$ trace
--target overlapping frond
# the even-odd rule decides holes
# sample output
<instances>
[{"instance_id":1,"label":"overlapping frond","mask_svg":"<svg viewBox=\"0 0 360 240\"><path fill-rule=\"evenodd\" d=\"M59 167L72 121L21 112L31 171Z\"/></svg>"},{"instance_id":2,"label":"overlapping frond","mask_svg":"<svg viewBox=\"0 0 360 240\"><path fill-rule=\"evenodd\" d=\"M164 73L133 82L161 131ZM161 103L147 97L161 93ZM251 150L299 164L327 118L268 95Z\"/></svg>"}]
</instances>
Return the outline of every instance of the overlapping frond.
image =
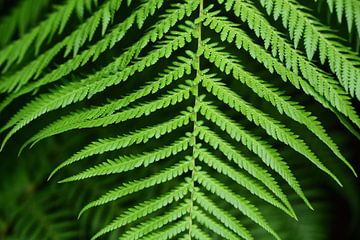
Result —
<instances>
[{"instance_id":1,"label":"overlapping frond","mask_svg":"<svg viewBox=\"0 0 360 240\"><path fill-rule=\"evenodd\" d=\"M164 72L166 73L159 77L154 81L148 84L142 88L118 100L115 100L103 106L86 109L74 113L56 121L52 124L41 131L29 140L28 143L36 142L41 140L47 137L67 131L80 128L84 120L90 120L95 119L102 116L105 116L121 109L127 106L131 103L151 93L153 94L159 91L169 85L174 81L179 79L185 75L189 75L192 69L191 66L192 59L190 58L180 57L181 61L177 62L177 61Z\"/></svg>"},{"instance_id":2,"label":"overlapping frond","mask_svg":"<svg viewBox=\"0 0 360 240\"><path fill-rule=\"evenodd\" d=\"M360 100L360 88L359 82L357 79L360 70L358 65L359 57L347 47L341 45L340 42L334 42L329 39L338 39L337 35L333 33L329 27L320 23L315 17L307 13L302 5L301 11L296 1L288 0L270 1L260 1L266 10L268 14L281 17L283 25L288 31L295 44L295 48L299 43L301 38L303 39L307 55L307 57L311 60L317 50L322 64L324 64L327 59L331 70L338 78L341 84L350 95Z\"/></svg>"},{"instance_id":3,"label":"overlapping frond","mask_svg":"<svg viewBox=\"0 0 360 240\"><path fill-rule=\"evenodd\" d=\"M250 229L236 220L238 216L244 217L276 239L282 239L263 213L261 206L266 204L296 219L297 214L289 197L291 189L309 208L313 208L292 169L293 159L280 153L274 143L288 148L295 157L308 162L341 184L338 178L308 142L310 135L356 174L326 129L322 121L292 94L304 94L337 116L356 132L360 126L360 121L352 101L360 100L359 56L335 40L334 33L294 0L249 1L241 0L220 0L213 6L202 0L189 0L173 1L154 0L138 2L109 0L101 3L91 0L66 2L39 24L22 37L1 50L0 64L5 73L0 80L0 92L5 94L0 110L6 109L24 96L34 93L29 102L13 114L0 129L1 134L7 132L2 141L2 149L13 135L34 122L52 114L62 114L31 136L24 146L32 145L46 138L71 131L101 128L110 129L110 136L97 136L62 163L51 173L50 178L60 170L82 163L86 168L60 181L64 183L93 180L97 181L118 175L117 186L110 190L102 189L104 193L81 209L80 216L96 207L105 207L129 196L135 196L136 201L125 207L120 215L107 223L92 238L97 239L117 230L121 239L255 239ZM44 41L65 29L70 16L76 10L81 18L85 7L91 13L81 24L66 31L67 35L41 52ZM349 26L357 21L356 13L336 7L338 14L345 12ZM281 34L274 23L279 17L289 36ZM35 48L34 59L30 61L24 58L32 44ZM89 66L96 72L81 76L80 69ZM56 68L51 65L61 53L65 58ZM130 9L120 20L116 18L121 9ZM296 131L294 125L309 132L306 136ZM111 49L115 52L110 58L105 56ZM262 7L275 21L262 13ZM16 47L22 50L12 55ZM328 62L330 73L324 67ZM19 68L15 62L24 64ZM48 28L40 31L44 24Z\"/></svg>"},{"instance_id":4,"label":"overlapping frond","mask_svg":"<svg viewBox=\"0 0 360 240\"><path fill-rule=\"evenodd\" d=\"M74 208L80 210L83 205L88 201L94 198L109 181L95 182L91 185L87 184L83 184L73 187L64 185L60 186L55 182L47 182L46 178L53 167L48 160L52 153L51 147L57 145L50 141L31 153L26 153L23 157L27 160L17 162L16 168L10 169L8 164L14 165L12 156L1 158L2 164L0 178L1 178L0 189L1 194L0 203L0 239L30 239L34 240L39 239L49 240L55 238L60 240L77 239L87 239L91 237L91 232L103 226L100 223L106 219L110 219L119 212L116 208L112 208L113 215L101 209L96 209L96 216L85 216L79 220L76 219L76 210L74 213ZM65 152L68 147L83 137L78 136L73 138L74 141L68 141L57 148L60 152ZM86 225L90 221L92 225L83 230L82 226ZM53 158L54 162L58 160Z\"/></svg>"},{"instance_id":5,"label":"overlapping frond","mask_svg":"<svg viewBox=\"0 0 360 240\"><path fill-rule=\"evenodd\" d=\"M49 5L49 0L36 0L38 1L30 0L20 1L5 17L2 17L0 24L0 32L2 33L2 37L0 40L0 47L2 47L6 44L8 44L11 39L17 34L21 36L25 34L28 29L33 26L40 16L42 11ZM33 11L27 11L30 7Z\"/></svg>"},{"instance_id":6,"label":"overlapping frond","mask_svg":"<svg viewBox=\"0 0 360 240\"><path fill-rule=\"evenodd\" d=\"M45 113L58 108L67 106L72 103L80 101L90 97L99 92L103 91L107 88L127 80L130 76L143 69L154 64L162 58L169 56L171 52L185 45L186 41L191 41L193 33L193 28L183 26L182 31L175 32L175 36L170 36L169 39L160 45L148 55L142 58L131 66L125 67L134 55L134 51L138 45L137 43L134 48L130 48L127 52L117 59L116 63L120 62L121 64L118 68L123 69L112 76L104 77L99 81L98 75L107 75L111 73L101 72L84 80L72 82L57 89L51 93L40 96L17 113L1 130L14 126L6 139L10 138L15 133L31 121L37 118ZM140 41L139 45L143 45L142 41ZM124 68L120 66L125 64Z\"/></svg>"},{"instance_id":7,"label":"overlapping frond","mask_svg":"<svg viewBox=\"0 0 360 240\"><path fill-rule=\"evenodd\" d=\"M11 66L12 64L21 62L25 55L29 50L31 46L35 45L36 52L38 52L40 48L47 39L51 39L54 35L63 31L71 16L78 9L78 14L85 9L91 9L93 6L98 4L98 0L88 0L72 1L68 0L65 4L61 5L52 13L44 20L35 27L29 32L24 35L19 39L11 43L4 48L0 52L0 65L6 64L5 69Z\"/></svg>"},{"instance_id":8,"label":"overlapping frond","mask_svg":"<svg viewBox=\"0 0 360 240\"><path fill-rule=\"evenodd\" d=\"M330 104L341 113L350 118L353 123L360 127L360 122L359 118L351 104L349 99L342 90L338 87L335 79L318 68L300 52L290 45L286 40L271 24L261 13L245 2L240 1L236 6L234 1L227 1L231 3L225 6L227 11L232 11L241 21L246 23L255 33L259 37L264 40L264 48L271 50L271 54L279 59L284 65L273 63L277 60L269 57L265 58L266 54L256 54L256 50L261 51L259 45L255 45L255 47L251 48L254 43L248 42L248 47L252 57L256 58L264 64L271 72L276 71L284 81L288 80L297 88L301 87L303 91L312 96L318 101L326 107ZM221 30L221 25L215 23L213 25L218 26L218 29ZM223 38L228 35L226 33L221 35ZM302 81L301 75L306 81ZM327 101L322 100L323 96ZM237 44L239 47L243 44ZM286 68L291 70L287 72ZM256 23L253 19L257 19Z\"/></svg>"},{"instance_id":9,"label":"overlapping frond","mask_svg":"<svg viewBox=\"0 0 360 240\"><path fill-rule=\"evenodd\" d=\"M348 31L351 33L354 29L356 31L359 37L360 37L360 2L356 0L326 0L326 2L329 8L331 13L336 14L337 19L340 23L345 19L348 27Z\"/></svg>"},{"instance_id":10,"label":"overlapping frond","mask_svg":"<svg viewBox=\"0 0 360 240\"><path fill-rule=\"evenodd\" d=\"M15 88L18 88L26 84L32 78L37 78L62 49L65 49L64 58L73 50L75 56L78 51L87 41L92 39L101 22L102 22L101 28L104 35L109 23L113 18L115 13L118 9L120 7L121 1L107 1L101 8L90 17L74 31L60 42L53 46L45 52L43 53L20 70L8 76L4 77L0 87L2 92L11 91ZM103 51L111 47L108 40L115 37L109 34L106 39L104 39L100 42L98 44L102 43L105 47L100 48L100 45L91 48L86 51L80 56L78 56L69 61L72 64L67 64L60 69L57 69L57 74L52 73L52 76L62 74L57 77L65 76L68 71L72 71L86 62L93 56L98 55L99 48ZM125 24L119 26L122 32L132 24Z\"/></svg>"}]
</instances>

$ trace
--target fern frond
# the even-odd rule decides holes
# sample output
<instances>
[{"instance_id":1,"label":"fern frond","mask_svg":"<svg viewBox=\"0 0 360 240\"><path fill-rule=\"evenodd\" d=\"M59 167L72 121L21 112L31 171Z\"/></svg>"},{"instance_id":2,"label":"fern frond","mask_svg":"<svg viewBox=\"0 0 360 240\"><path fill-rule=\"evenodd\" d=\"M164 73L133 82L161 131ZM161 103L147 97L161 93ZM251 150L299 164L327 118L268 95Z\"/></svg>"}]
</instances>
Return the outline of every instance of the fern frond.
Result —
<instances>
[{"instance_id":1,"label":"fern frond","mask_svg":"<svg viewBox=\"0 0 360 240\"><path fill-rule=\"evenodd\" d=\"M142 223L137 227L135 227L131 229L124 233L121 237L123 239L130 239L134 240L139 239L147 234L151 233L151 232L159 229L165 225L170 224L174 222L182 217L186 214L187 214L189 210L188 205L189 203L185 202L181 204L174 209L163 215L153 218ZM96 239L102 235L96 235L91 239Z\"/></svg>"},{"instance_id":2,"label":"fern frond","mask_svg":"<svg viewBox=\"0 0 360 240\"><path fill-rule=\"evenodd\" d=\"M172 202L182 200L186 195L189 191L189 183L183 183L177 187L173 190L160 197L146 201L134 207L129 209L111 223L97 233L98 237L102 235L126 225L137 220L138 219L156 211L172 203Z\"/></svg>"},{"instance_id":3,"label":"fern frond","mask_svg":"<svg viewBox=\"0 0 360 240\"><path fill-rule=\"evenodd\" d=\"M144 179L137 180L123 185L115 189L110 191L102 196L98 199L88 204L82 209L81 214L91 208L99 206L116 200L120 198L130 194L153 186L170 180L179 176L189 171L192 167L190 161L186 161L174 165L174 166L161 172L157 174Z\"/></svg>"},{"instance_id":4,"label":"fern frond","mask_svg":"<svg viewBox=\"0 0 360 240\"><path fill-rule=\"evenodd\" d=\"M253 205L252 205L246 200L236 195L226 188L226 187L206 173L199 170L196 175L196 179L204 188L220 197L238 209L245 215L247 216L267 231L277 239L280 239L274 231L267 222Z\"/></svg>"},{"instance_id":5,"label":"fern frond","mask_svg":"<svg viewBox=\"0 0 360 240\"><path fill-rule=\"evenodd\" d=\"M72 58L41 78L12 94L2 103L0 109L3 108L20 96L33 91L44 85L57 81L90 61L94 61L106 50L113 47L117 42L121 41L134 23L139 22L139 28L142 29L144 20L153 14L156 9L161 7L163 0L153 0L147 2L142 5L131 15L125 20L117 26L96 43ZM71 49L71 44L65 44L73 40L78 42L78 37L84 31L93 26L92 21L97 22L97 18L91 18L89 24L85 23L65 39L46 52L22 69L6 78L0 84L0 91L11 91L16 85L20 87L27 83L33 76L37 78L38 74L55 55L63 48ZM173 8L168 11L158 23L158 26L163 26L161 30L157 29L151 30L148 34L137 46L145 47L144 44L149 41L154 41L159 38L180 20L191 13L197 5L192 1L185 4L178 5L177 8ZM99 16L102 16L103 11L99 10ZM90 39L91 39L91 33L87 33ZM108 6L112 5L105 5L104 10ZM74 47L80 46L77 43ZM115 67L109 67L110 69Z\"/></svg>"},{"instance_id":6,"label":"fern frond","mask_svg":"<svg viewBox=\"0 0 360 240\"><path fill-rule=\"evenodd\" d=\"M0 52L0 65L6 64L5 69L6 69L16 62L17 63L21 62L25 55L33 44L35 44L36 53L40 47L47 39L51 39L55 34L61 33L64 29L71 15L74 14L76 8L91 8L92 5L97 5L99 1L95 0L85 0L73 1L69 0L64 4L59 6L58 9L51 14L34 28L29 32L24 35L19 39L4 48Z\"/></svg>"},{"instance_id":7,"label":"fern frond","mask_svg":"<svg viewBox=\"0 0 360 240\"><path fill-rule=\"evenodd\" d=\"M279 202L266 190L262 186L258 184L250 178L240 172L233 169L229 166L210 153L205 150L201 148L196 150L195 154L196 153L199 160L205 163L210 167L214 168L218 172L227 176L233 180L238 184L249 190L253 194L284 211L286 213L291 216L295 216L292 209L291 206L286 206L290 208L291 212L283 206L283 204Z\"/></svg>"},{"instance_id":8,"label":"fern frond","mask_svg":"<svg viewBox=\"0 0 360 240\"><path fill-rule=\"evenodd\" d=\"M214 216L228 228L235 232L238 236L243 238L247 240L253 240L253 237L245 227L243 227L241 223L231 215L217 206L216 205L216 204L202 193L198 191L197 191L195 195L195 200L199 206L200 206L205 210Z\"/></svg>"},{"instance_id":9,"label":"fern frond","mask_svg":"<svg viewBox=\"0 0 360 240\"><path fill-rule=\"evenodd\" d=\"M272 72L275 70L286 82L286 78L297 88L301 87L306 93L312 95L316 100L321 102L325 106L330 103L334 107L346 116L360 128L360 120L355 110L352 106L349 98L345 96L345 92L341 88L337 86L337 81L324 73L316 67L289 44L267 20L264 16L247 4L232 5L231 3L225 6L227 11L232 11L239 19L247 24L255 33L259 37L264 40L264 45L267 50L271 45L271 52L274 57L278 56L280 61L284 63L286 68L279 64L265 52L261 50L261 46L254 44L252 40L246 41L246 36L232 26L232 24L227 24L224 20L218 23L219 19L211 19L211 23L210 27L215 25L219 30L223 27L234 34L238 43L235 45L239 48L242 46L244 41L252 56L262 62L264 62L264 66ZM303 81L297 74L299 71L308 82ZM324 97L328 102L324 102L318 95L319 94ZM226 41L233 41L229 36ZM252 20L257 18L257 23ZM209 15L204 15L205 19ZM286 71L287 68L292 71ZM260 51L260 55L256 53ZM265 58L267 55L270 57ZM312 89L309 84L313 87Z\"/></svg>"},{"instance_id":10,"label":"fern frond","mask_svg":"<svg viewBox=\"0 0 360 240\"><path fill-rule=\"evenodd\" d=\"M174 237L183 232L189 228L189 224L187 220L183 220L176 223L174 224L170 227L166 229L159 230L158 232L148 235L142 238L144 240L150 240L155 239L162 240L166 240L174 238Z\"/></svg>"},{"instance_id":11,"label":"fern frond","mask_svg":"<svg viewBox=\"0 0 360 240\"><path fill-rule=\"evenodd\" d=\"M112 114L114 112L126 107L137 100L150 94L154 94L169 85L174 81L182 78L185 74L189 75L191 72L191 67L192 59L180 57L181 62L175 62L162 74L154 81L150 83L138 90L118 100L114 100L103 106L89 108L67 115L56 121L44 129L27 141L24 145L25 146L33 142L33 144L45 138L71 130L80 128L84 120L92 120Z\"/></svg>"},{"instance_id":12,"label":"fern frond","mask_svg":"<svg viewBox=\"0 0 360 240\"><path fill-rule=\"evenodd\" d=\"M289 97L282 95L268 83L265 83L259 79L256 79L244 70L241 67L233 58L231 55L226 54L226 52L221 52L222 49L212 47L211 45L205 44L203 46L204 55L209 61L214 63L220 70L228 74L232 74L234 78L249 86L258 96L263 98L277 108L279 112L306 126L326 144L334 153L337 156L356 174L351 165L347 162L345 158L340 152L336 144L331 139L318 121L301 107L294 102L288 101Z\"/></svg>"},{"instance_id":13,"label":"fern frond","mask_svg":"<svg viewBox=\"0 0 360 240\"><path fill-rule=\"evenodd\" d=\"M332 33L331 29L326 26L321 24L315 17L305 12L304 7L298 8L294 1L288 0L274 0L269 1L259 0L269 15L273 13L274 8L273 7L276 1L279 1L277 10L282 20L284 27L288 29L296 48L301 38L304 41L308 58L311 59L317 49L322 63L323 65L327 58L331 70L338 78L341 84L350 95L360 100L360 86L357 77L359 74L359 68L354 62L358 61L359 57L347 47L341 45L339 42L335 44L328 39L333 38L338 38L338 36Z\"/></svg>"},{"instance_id":14,"label":"fern frond","mask_svg":"<svg viewBox=\"0 0 360 240\"><path fill-rule=\"evenodd\" d=\"M359 1L355 0L326 0L326 2L329 8L332 13L336 13L336 16L339 23L341 23L345 15L346 22L348 27L348 31L351 33L353 29L353 25L357 33L360 38L360 5Z\"/></svg>"},{"instance_id":15,"label":"fern frond","mask_svg":"<svg viewBox=\"0 0 360 240\"><path fill-rule=\"evenodd\" d=\"M216 222L205 214L205 213L198 209L196 209L193 213L193 218L194 216L195 220L208 229L214 232L218 235L222 237L223 239L234 240L238 239L238 237L233 233L232 232Z\"/></svg>"},{"instance_id":16,"label":"fern frond","mask_svg":"<svg viewBox=\"0 0 360 240\"><path fill-rule=\"evenodd\" d=\"M203 103L200 107L200 113L204 115L208 120L213 121L217 125L224 131L225 131L234 139L239 142L243 144L251 151L258 155L261 159L284 179L307 204L311 207L296 179L295 178L287 165L278 153L267 144L264 142L251 135L223 115L216 109L209 104Z\"/></svg>"},{"instance_id":17,"label":"fern frond","mask_svg":"<svg viewBox=\"0 0 360 240\"><path fill-rule=\"evenodd\" d=\"M161 45L150 54L145 57L141 58L141 60L119 72L113 76L102 78L101 82L99 79L94 77L90 79L77 82L70 82L69 84L57 89L53 92L39 97L27 105L14 116L0 131L4 131L4 130L14 126L7 136L3 143L3 144L15 133L30 122L39 117L47 112L63 107L75 102L78 102L86 98L90 98L95 94L102 91L106 88L120 83L127 80L132 75L150 65L154 64L162 58L167 56L168 58L170 53L179 48L184 46L187 41L192 41L193 29L185 26L184 31L176 32L174 36ZM119 59L123 60L122 58L127 59L127 55L123 54Z\"/></svg>"},{"instance_id":18,"label":"fern frond","mask_svg":"<svg viewBox=\"0 0 360 240\"><path fill-rule=\"evenodd\" d=\"M113 18L115 13L121 5L121 1L110 0L101 5L101 8L91 16L73 32L37 58L20 70L4 79L3 78L0 87L0 92L10 92L19 88L27 83L30 79L35 78L35 80L48 65L55 56L63 49L65 49L64 58L68 55L70 51L74 52L74 58L68 61L72 64L64 64L61 69L57 68L56 72L61 74L55 74L58 78L65 75L67 71L72 71L76 69L76 67L84 64L94 55L100 55L98 51L102 52L112 46L109 44L110 39L114 39L114 34L120 40L135 20L136 16L128 19L115 30L112 31L113 34L109 34L107 38L97 43L97 48L93 47L83 52L82 55L75 57L78 51L86 42L91 40L101 22L105 23L109 21ZM102 32L105 33L108 24L102 24ZM101 42L105 46L101 48ZM118 36L120 31L123 35ZM116 35L113 33L119 33Z\"/></svg>"},{"instance_id":19,"label":"fern frond","mask_svg":"<svg viewBox=\"0 0 360 240\"><path fill-rule=\"evenodd\" d=\"M160 23L155 28L150 31L135 44L131 47L120 57L95 74L88 77L88 78L78 82L72 82L66 85L51 94L43 96L44 100L38 98L38 101L43 102L46 98L49 103L58 97L57 103L52 103L59 107L64 107L73 102L82 100L87 96L88 98L107 87L118 84L122 81L126 80L136 72L141 70L154 64L161 58L168 57L172 51L184 46L186 41L190 42L194 33L190 26L180 26L181 31L174 32L174 36L168 36L168 39L161 44L150 54L130 66L127 66L133 58L137 56L141 49L145 48L148 42L157 40L158 37L169 31L170 25L160 24L163 22L169 23L173 17L170 13L167 18L162 19ZM4 101L1 107L4 107L12 101L15 97L10 97L10 99ZM72 97L80 94L83 95L80 99L75 99L69 102ZM85 81L89 88L83 89ZM30 86L30 91L37 89L38 85L34 88ZM25 93L28 93L29 91L25 89ZM111 76L115 72L115 76ZM99 78L103 80L99 82ZM62 101L59 97L62 96ZM118 72L115 71L119 68ZM176 17L179 14L175 14ZM27 111L23 109L24 112Z\"/></svg>"},{"instance_id":20,"label":"fern frond","mask_svg":"<svg viewBox=\"0 0 360 240\"><path fill-rule=\"evenodd\" d=\"M320 161L317 156L313 153L306 143L296 135L289 129L284 126L280 123L265 114L247 103L237 95L227 88L220 83L215 79L209 76L204 76L202 82L209 92L211 92L221 100L235 110L243 114L248 120L253 122L258 126L262 127L267 133L275 139L280 141L288 145L294 149L294 150L308 158L312 162L320 169L322 170L330 176L340 185L341 184L337 177L326 167Z\"/></svg>"},{"instance_id":21,"label":"fern frond","mask_svg":"<svg viewBox=\"0 0 360 240\"><path fill-rule=\"evenodd\" d=\"M246 170L250 175L259 180L263 184L279 198L285 205L289 205L287 198L280 188L277 183L268 172L251 161L242 155L231 146L230 146L222 139L214 133L209 129L203 126L197 127L197 131L196 133L199 138L200 139L207 143L216 150L217 149L223 153L228 159L228 160L232 161L237 164L240 168Z\"/></svg>"},{"instance_id":22,"label":"fern frond","mask_svg":"<svg viewBox=\"0 0 360 240\"><path fill-rule=\"evenodd\" d=\"M191 230L189 230L189 235L184 239L190 240L188 239L192 239L192 237L198 240L209 240L213 239L209 236L209 234L205 232L196 225L193 225Z\"/></svg>"},{"instance_id":23,"label":"fern frond","mask_svg":"<svg viewBox=\"0 0 360 240\"><path fill-rule=\"evenodd\" d=\"M2 34L0 41L0 47L2 47L10 41L17 32L21 36L25 34L28 29L32 27L39 18L41 13L49 4L49 0L25 0L27 1L22 1L17 4L6 17L1 18L0 23L0 31ZM31 12L28 11L29 8L31 8Z\"/></svg>"},{"instance_id":24,"label":"fern frond","mask_svg":"<svg viewBox=\"0 0 360 240\"><path fill-rule=\"evenodd\" d=\"M330 126L315 117L306 104L307 100L315 100L316 107L328 109L352 132L357 134L360 119L354 106L360 95L358 56L342 44L340 39L296 0L274 0L253 2L245 0L219 0L213 6L202 0L182 0L176 1L152 0L139 2L115 0L92 0L66 1L36 26L0 51L0 65L4 73L0 78L0 92L5 97L0 104L0 113L5 113L0 132L4 134L1 150L16 133L32 124L39 123L40 131L31 135L24 146L33 145L44 139L65 133L78 135L89 130L91 141L86 141L51 173L50 177L62 170L70 170L60 182L69 184L64 186L93 182L103 193L92 196L81 210L79 216L91 209L101 223L96 225L94 239L106 237L125 239L257 239L259 228L268 238L281 239L265 210L270 208L297 219L294 206L299 197L303 206L312 207L294 170L299 156L306 159L340 184L338 178L322 160L321 148L329 149L332 157L337 157L355 173L328 132ZM337 6L338 14L346 13L349 25L357 20L348 4L346 9ZM278 30L277 18L281 19L290 39ZM9 109L14 105L22 102L20 109ZM74 14L83 19L79 23L73 18ZM39 122L42 118L48 121L46 127ZM292 151L284 153L278 145ZM99 184L109 180L107 187ZM317 142L323 145L316 149ZM356 0L337 0L341 2Z\"/></svg>"},{"instance_id":25,"label":"fern frond","mask_svg":"<svg viewBox=\"0 0 360 240\"><path fill-rule=\"evenodd\" d=\"M60 181L65 182L76 181L97 176L112 174L116 173L120 173L132 170L141 166L147 166L153 163L164 159L177 154L180 152L185 151L189 146L189 138L184 138L186 139L181 139L168 146L162 148L151 152L141 154L136 156L126 156L119 158L115 160L109 160L94 167L88 169L78 174Z\"/></svg>"},{"instance_id":26,"label":"fern frond","mask_svg":"<svg viewBox=\"0 0 360 240\"><path fill-rule=\"evenodd\" d=\"M51 174L49 178L53 176L59 170L64 167L86 158L99 154L105 153L105 152L118 150L122 148L128 147L134 144L144 143L148 141L153 138L158 138L163 135L168 134L174 130L186 125L190 122L190 113L185 113L182 115L166 122L141 130L137 131L134 133L121 136L117 138L105 139L101 139L94 142L88 145L81 150L75 154L70 158L59 165Z\"/></svg>"}]
</instances>

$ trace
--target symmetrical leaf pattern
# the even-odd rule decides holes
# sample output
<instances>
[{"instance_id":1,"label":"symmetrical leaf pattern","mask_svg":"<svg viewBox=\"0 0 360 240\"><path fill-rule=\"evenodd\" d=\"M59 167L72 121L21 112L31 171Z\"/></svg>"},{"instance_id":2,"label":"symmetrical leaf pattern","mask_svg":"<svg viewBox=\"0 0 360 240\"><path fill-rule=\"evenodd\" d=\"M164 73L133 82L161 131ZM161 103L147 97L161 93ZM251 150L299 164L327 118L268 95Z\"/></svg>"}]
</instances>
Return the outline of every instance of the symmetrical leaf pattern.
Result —
<instances>
[{"instance_id":1,"label":"symmetrical leaf pattern","mask_svg":"<svg viewBox=\"0 0 360 240\"><path fill-rule=\"evenodd\" d=\"M67 0L38 24L15 41L8 43L17 28L23 33L24 26L10 26L1 45L7 45L0 50L0 65L3 72L0 81L0 92L5 97L0 104L0 111L8 110L20 97L29 97L30 101L6 120L0 131L5 134L2 144L3 149L12 136L30 124L53 112L63 112L62 116L44 126L23 145L32 145L46 138L74 130L111 127L119 130L110 137L98 137L68 158L51 173L51 177L63 168L87 161L91 166L74 175L67 177L60 182L84 181L91 178L101 179L109 175L129 176L119 186L106 192L85 206L80 215L93 209L108 205L128 196L138 194L138 200L96 233L92 239L97 239L115 230L121 229L119 239L255 239L247 226L236 220L235 211L264 230L275 239L282 239L253 199L257 198L296 219L297 215L289 198L290 194L284 183L311 209L312 206L290 166L292 161L279 153L274 144L283 145L342 185L340 180L307 142L307 137L293 130L291 124L300 125L333 154L333 158L341 161L356 174L324 127L321 121L286 89L304 93L337 117L356 135L360 124L360 119L353 104L360 99L359 55L338 39L334 30L317 19L312 12L296 0L183 0L175 1ZM360 33L360 3L356 0L328 0L328 5L340 22L345 16L349 31ZM99 104L94 99L103 99L109 89L116 89L120 93ZM264 74L256 72L244 60L243 55L248 57ZM141 196L149 189L160 193L155 197ZM82 19L77 26L69 26L69 18ZM18 19L21 6L9 18ZM249 94L258 99L259 105L249 101ZM103 57L111 49L118 54L110 57ZM96 160L99 155L106 156L107 160L100 162ZM80 73L89 66L93 70L84 75ZM266 111L261 104L268 104L273 112ZM153 169L137 175L139 169L148 169ZM280 21L283 29L275 28Z\"/></svg>"}]
</instances>

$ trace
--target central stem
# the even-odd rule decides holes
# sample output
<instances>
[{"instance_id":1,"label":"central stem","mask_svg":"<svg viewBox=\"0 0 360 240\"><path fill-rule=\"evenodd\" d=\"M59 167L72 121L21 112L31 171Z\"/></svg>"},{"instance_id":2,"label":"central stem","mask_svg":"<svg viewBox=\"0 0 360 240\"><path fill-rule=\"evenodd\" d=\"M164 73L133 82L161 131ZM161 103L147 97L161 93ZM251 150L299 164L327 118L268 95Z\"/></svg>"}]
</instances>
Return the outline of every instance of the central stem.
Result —
<instances>
[{"instance_id":1,"label":"central stem","mask_svg":"<svg viewBox=\"0 0 360 240\"><path fill-rule=\"evenodd\" d=\"M200 55L197 50L196 64L195 68L196 72L196 76L194 82L193 81L192 92L194 97L193 120L193 132L192 136L193 140L192 167L191 184L190 211L189 212L190 216L189 237L191 240L192 236L193 205L194 199L195 184L196 166L196 156L195 152L196 150L196 142L197 120L197 113L198 109L197 108L199 100L198 89L199 82L201 81L201 76ZM198 29L198 42L197 49L198 51L201 47L202 35L201 37L202 24L203 23L199 22L197 27ZM199 17L201 17L203 9L203 0L200 0L199 13Z\"/></svg>"}]
</instances>

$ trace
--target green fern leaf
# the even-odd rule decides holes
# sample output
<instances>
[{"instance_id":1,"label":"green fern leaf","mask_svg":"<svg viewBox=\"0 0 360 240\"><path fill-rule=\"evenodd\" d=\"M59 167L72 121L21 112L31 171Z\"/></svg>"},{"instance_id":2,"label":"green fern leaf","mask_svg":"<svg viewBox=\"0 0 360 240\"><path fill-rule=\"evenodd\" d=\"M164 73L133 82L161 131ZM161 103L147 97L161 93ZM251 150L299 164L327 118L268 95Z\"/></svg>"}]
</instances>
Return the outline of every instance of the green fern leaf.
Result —
<instances>
[{"instance_id":1,"label":"green fern leaf","mask_svg":"<svg viewBox=\"0 0 360 240\"><path fill-rule=\"evenodd\" d=\"M122 201L126 202L110 221L103 220L91 239L98 239L114 233L118 239L257 239L252 229L260 229L273 239L282 239L282 235L262 209L272 208L297 220L295 195L305 207L313 208L294 170L294 164L306 160L341 185L339 178L319 152L324 148L330 151L332 157L348 167L356 175L355 170L345 158L328 125L317 112L312 110L310 102L340 122L355 135L359 136L360 120L355 106L360 98L359 65L360 57L328 26L320 21L316 15L297 0L218 0L216 4L201 0L171 1L157 0L141 1L97 0L65 1L56 7L44 0L54 10L39 22L37 12L27 19L37 21L37 25L26 23L18 17L31 0L27 0L15 8L0 24L0 30L5 28L4 39L0 41L0 67L2 71L0 78L0 112L6 116L0 128L3 149L14 135L37 123L41 130L34 131L20 150L48 138L67 133L71 136L104 129L100 134L90 134L89 141L63 161L51 173L49 179L67 169L71 172L59 181L71 187L82 182L92 181L102 183L109 179L117 180L110 186L98 188L102 191L81 209L79 217L104 209L108 209ZM360 34L360 12L353 7L359 4L354 0L327 1L330 11L335 13L339 22L345 18L350 33L355 26ZM17 109L15 105L25 97L29 99ZM21 32L17 40L11 41L17 32ZM290 154L283 154L280 148L288 150Z\"/></svg>"}]
</instances>

